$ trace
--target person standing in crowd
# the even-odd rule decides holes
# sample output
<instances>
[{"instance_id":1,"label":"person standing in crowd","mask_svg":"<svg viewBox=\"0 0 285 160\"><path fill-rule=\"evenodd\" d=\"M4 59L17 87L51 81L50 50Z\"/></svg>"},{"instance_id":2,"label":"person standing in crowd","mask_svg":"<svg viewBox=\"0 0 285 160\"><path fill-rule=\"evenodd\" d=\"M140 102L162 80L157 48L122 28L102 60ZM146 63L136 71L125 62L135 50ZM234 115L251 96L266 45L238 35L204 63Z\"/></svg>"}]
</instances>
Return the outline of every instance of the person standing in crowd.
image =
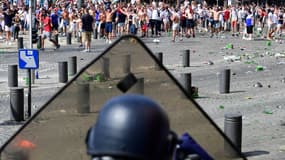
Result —
<instances>
[{"instance_id":1,"label":"person standing in crowd","mask_svg":"<svg viewBox=\"0 0 285 160\"><path fill-rule=\"evenodd\" d=\"M90 51L91 45L91 37L93 30L94 19L90 14L88 9L86 9L88 8L84 9L84 14L81 18L82 26L82 39L85 45L85 50L82 51L84 52L90 52L91 50Z\"/></svg>"},{"instance_id":2,"label":"person standing in crowd","mask_svg":"<svg viewBox=\"0 0 285 160\"><path fill-rule=\"evenodd\" d=\"M186 21L186 29L187 29L186 33L186 37L189 38L191 37L191 33L193 38L195 38L195 33L194 29L195 25L194 16L194 11L189 3L185 11Z\"/></svg>"},{"instance_id":3,"label":"person standing in crowd","mask_svg":"<svg viewBox=\"0 0 285 160\"><path fill-rule=\"evenodd\" d=\"M14 40L17 40L19 35L20 27L21 20L18 14L17 13L13 19L14 29L13 36Z\"/></svg>"},{"instance_id":4,"label":"person standing in crowd","mask_svg":"<svg viewBox=\"0 0 285 160\"><path fill-rule=\"evenodd\" d=\"M283 18L284 14L284 10L281 8L279 8L278 13L278 21L276 33L277 34L278 34L280 38L282 35L284 24L284 16Z\"/></svg>"},{"instance_id":5,"label":"person standing in crowd","mask_svg":"<svg viewBox=\"0 0 285 160\"><path fill-rule=\"evenodd\" d=\"M175 42L176 40L176 36L178 36L183 34L179 34L180 22L180 20L179 9L175 8L177 9L171 10L169 8L169 10L171 13L172 14L171 18L172 24L172 42ZM184 40L182 38L182 36L180 36L180 41Z\"/></svg>"},{"instance_id":6,"label":"person standing in crowd","mask_svg":"<svg viewBox=\"0 0 285 160\"><path fill-rule=\"evenodd\" d=\"M7 10L3 12L4 18L5 29L6 37L6 44L11 45L11 33L13 22L13 18L15 17L15 13L9 8L7 8Z\"/></svg>"},{"instance_id":7,"label":"person standing in crowd","mask_svg":"<svg viewBox=\"0 0 285 160\"><path fill-rule=\"evenodd\" d=\"M245 20L245 24L247 36L248 37L244 39L249 40L253 40L253 27L254 17L251 11L249 9L248 14Z\"/></svg>"},{"instance_id":8,"label":"person standing in crowd","mask_svg":"<svg viewBox=\"0 0 285 160\"><path fill-rule=\"evenodd\" d=\"M106 42L110 44L112 43L112 29L113 31L112 24L112 20L113 14L117 11L114 9L112 10L111 8L107 8L106 13L105 11L106 19L105 30L107 38L106 36Z\"/></svg>"},{"instance_id":9,"label":"person standing in crowd","mask_svg":"<svg viewBox=\"0 0 285 160\"><path fill-rule=\"evenodd\" d=\"M66 8L64 8L61 14L62 19L61 20L62 25L61 23L61 25L63 30L63 34L61 35L66 36L68 25L69 27L69 13Z\"/></svg>"},{"instance_id":10,"label":"person standing in crowd","mask_svg":"<svg viewBox=\"0 0 285 160\"><path fill-rule=\"evenodd\" d=\"M230 15L231 23L231 28L232 36L238 35L237 30L238 15L237 9L233 6L231 9Z\"/></svg>"},{"instance_id":11,"label":"person standing in crowd","mask_svg":"<svg viewBox=\"0 0 285 160\"><path fill-rule=\"evenodd\" d=\"M0 40L4 39L3 38L3 33L5 25L4 21L4 17L2 9L0 9Z\"/></svg>"},{"instance_id":12,"label":"person standing in crowd","mask_svg":"<svg viewBox=\"0 0 285 160\"><path fill-rule=\"evenodd\" d=\"M52 12L50 18L51 16L52 30L54 33L54 34L58 34L59 21L59 17L57 11L57 9L54 9Z\"/></svg>"},{"instance_id":13,"label":"person standing in crowd","mask_svg":"<svg viewBox=\"0 0 285 160\"><path fill-rule=\"evenodd\" d=\"M60 48L60 46L56 41L52 39L52 26L51 19L48 13L48 11L43 11L42 14L43 20L42 18L43 30L42 36L41 47L43 47L39 50L44 50L45 48L45 39L47 39L51 42L53 43L56 48L56 49Z\"/></svg>"}]
</instances>

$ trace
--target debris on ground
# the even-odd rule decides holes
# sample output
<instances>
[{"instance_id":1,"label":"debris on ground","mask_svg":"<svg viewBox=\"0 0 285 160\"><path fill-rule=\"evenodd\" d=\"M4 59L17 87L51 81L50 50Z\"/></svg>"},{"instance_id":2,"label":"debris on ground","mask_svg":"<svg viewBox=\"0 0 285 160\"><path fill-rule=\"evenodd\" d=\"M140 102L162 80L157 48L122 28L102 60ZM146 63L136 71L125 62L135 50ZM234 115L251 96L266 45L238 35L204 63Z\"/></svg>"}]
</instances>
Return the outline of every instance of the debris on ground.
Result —
<instances>
[{"instance_id":1,"label":"debris on ground","mask_svg":"<svg viewBox=\"0 0 285 160\"><path fill-rule=\"evenodd\" d=\"M270 109L267 109L263 110L263 113L266 114L273 114L273 111L269 110Z\"/></svg>"},{"instance_id":2,"label":"debris on ground","mask_svg":"<svg viewBox=\"0 0 285 160\"><path fill-rule=\"evenodd\" d=\"M285 152L285 145L281 146L280 145L279 149L281 152Z\"/></svg>"},{"instance_id":3,"label":"debris on ground","mask_svg":"<svg viewBox=\"0 0 285 160\"><path fill-rule=\"evenodd\" d=\"M257 66L256 67L256 71L263 71L264 69L264 67L259 65Z\"/></svg>"},{"instance_id":4,"label":"debris on ground","mask_svg":"<svg viewBox=\"0 0 285 160\"><path fill-rule=\"evenodd\" d=\"M258 82L252 86L256 87L254 88L262 88L264 86L259 82Z\"/></svg>"},{"instance_id":5,"label":"debris on ground","mask_svg":"<svg viewBox=\"0 0 285 160\"><path fill-rule=\"evenodd\" d=\"M276 53L273 55L277 58L285 58L285 53Z\"/></svg>"},{"instance_id":6,"label":"debris on ground","mask_svg":"<svg viewBox=\"0 0 285 160\"><path fill-rule=\"evenodd\" d=\"M218 107L219 109L223 109L226 108L222 105L219 105Z\"/></svg>"},{"instance_id":7,"label":"debris on ground","mask_svg":"<svg viewBox=\"0 0 285 160\"><path fill-rule=\"evenodd\" d=\"M235 62L236 61L241 61L241 56L232 55L230 56L224 56L224 60L227 61Z\"/></svg>"}]
</instances>

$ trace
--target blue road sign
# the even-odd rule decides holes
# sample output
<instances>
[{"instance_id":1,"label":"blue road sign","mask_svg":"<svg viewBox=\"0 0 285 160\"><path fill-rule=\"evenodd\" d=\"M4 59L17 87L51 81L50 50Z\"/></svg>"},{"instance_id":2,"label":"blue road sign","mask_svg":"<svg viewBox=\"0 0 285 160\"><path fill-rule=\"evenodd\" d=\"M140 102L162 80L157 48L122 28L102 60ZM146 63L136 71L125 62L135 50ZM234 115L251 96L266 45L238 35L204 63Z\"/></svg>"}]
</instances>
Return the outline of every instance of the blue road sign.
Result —
<instances>
[{"instance_id":1,"label":"blue road sign","mask_svg":"<svg viewBox=\"0 0 285 160\"><path fill-rule=\"evenodd\" d=\"M38 69L39 67L39 54L37 49L20 49L18 52L19 64L19 68L24 69Z\"/></svg>"}]
</instances>

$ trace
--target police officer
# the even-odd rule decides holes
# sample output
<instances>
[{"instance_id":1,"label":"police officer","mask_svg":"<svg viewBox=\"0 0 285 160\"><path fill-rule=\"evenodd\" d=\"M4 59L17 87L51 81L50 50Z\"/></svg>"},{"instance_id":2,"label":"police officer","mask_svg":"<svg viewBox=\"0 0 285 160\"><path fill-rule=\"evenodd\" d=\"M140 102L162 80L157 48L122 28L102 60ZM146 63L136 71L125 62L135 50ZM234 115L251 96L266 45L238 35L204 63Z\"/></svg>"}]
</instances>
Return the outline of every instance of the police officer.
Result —
<instances>
[{"instance_id":1,"label":"police officer","mask_svg":"<svg viewBox=\"0 0 285 160\"><path fill-rule=\"evenodd\" d=\"M168 160L172 159L173 153L177 140L176 135L170 130L168 117L159 105L149 98L141 95L126 94L121 96L115 97L108 101L103 107L94 126L89 129L86 140L87 148L87 152L92 158L92 160Z\"/></svg>"}]
</instances>

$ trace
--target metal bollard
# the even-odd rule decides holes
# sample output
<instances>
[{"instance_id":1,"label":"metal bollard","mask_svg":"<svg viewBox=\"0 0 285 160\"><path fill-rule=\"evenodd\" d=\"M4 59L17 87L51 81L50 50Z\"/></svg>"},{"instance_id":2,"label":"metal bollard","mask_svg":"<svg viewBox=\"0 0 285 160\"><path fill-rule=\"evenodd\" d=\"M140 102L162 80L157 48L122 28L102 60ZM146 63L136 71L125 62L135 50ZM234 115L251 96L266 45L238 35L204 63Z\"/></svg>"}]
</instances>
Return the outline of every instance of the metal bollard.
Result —
<instances>
[{"instance_id":1,"label":"metal bollard","mask_svg":"<svg viewBox=\"0 0 285 160\"><path fill-rule=\"evenodd\" d=\"M98 31L97 26L94 31L93 38L94 39L98 39Z\"/></svg>"},{"instance_id":2,"label":"metal bollard","mask_svg":"<svg viewBox=\"0 0 285 160\"><path fill-rule=\"evenodd\" d=\"M219 75L219 91L221 94L226 93L230 93L230 69L225 69L221 71Z\"/></svg>"},{"instance_id":3,"label":"metal bollard","mask_svg":"<svg viewBox=\"0 0 285 160\"><path fill-rule=\"evenodd\" d=\"M109 79L110 77L110 59L106 57L103 57L102 60L103 60L102 65L102 72L103 74L105 79Z\"/></svg>"},{"instance_id":4,"label":"metal bollard","mask_svg":"<svg viewBox=\"0 0 285 160\"><path fill-rule=\"evenodd\" d=\"M72 43L72 33L70 32L68 32L66 38L66 43L69 45L73 44Z\"/></svg>"},{"instance_id":5,"label":"metal bollard","mask_svg":"<svg viewBox=\"0 0 285 160\"><path fill-rule=\"evenodd\" d=\"M72 76L76 74L77 72L77 57L75 56L71 56L73 57L69 57L68 62L68 72L69 76Z\"/></svg>"},{"instance_id":6,"label":"metal bollard","mask_svg":"<svg viewBox=\"0 0 285 160\"><path fill-rule=\"evenodd\" d=\"M134 93L144 95L144 78L137 78L137 80L136 84L132 87L131 92Z\"/></svg>"},{"instance_id":7,"label":"metal bollard","mask_svg":"<svg viewBox=\"0 0 285 160\"><path fill-rule=\"evenodd\" d=\"M228 113L226 114L225 115L224 128L224 132L231 141L236 147L239 151L241 151L242 141L242 115L238 113ZM225 145L225 151L228 148L226 144Z\"/></svg>"},{"instance_id":8,"label":"metal bollard","mask_svg":"<svg viewBox=\"0 0 285 160\"><path fill-rule=\"evenodd\" d=\"M43 48L42 47L42 37L40 36L38 36L37 45L37 49Z\"/></svg>"},{"instance_id":9,"label":"metal bollard","mask_svg":"<svg viewBox=\"0 0 285 160\"><path fill-rule=\"evenodd\" d=\"M17 87L18 85L18 66L16 65L8 65L8 87Z\"/></svg>"},{"instance_id":10,"label":"metal bollard","mask_svg":"<svg viewBox=\"0 0 285 160\"><path fill-rule=\"evenodd\" d=\"M162 52L159 52L155 53L155 55L162 66L163 62L163 53ZM154 66L155 70L159 71L157 70L161 70L161 68L159 64L155 63L155 68Z\"/></svg>"},{"instance_id":11,"label":"metal bollard","mask_svg":"<svg viewBox=\"0 0 285 160\"><path fill-rule=\"evenodd\" d=\"M18 47L18 49L23 49L24 47L23 41L23 37L18 37L18 43L17 41Z\"/></svg>"},{"instance_id":12,"label":"metal bollard","mask_svg":"<svg viewBox=\"0 0 285 160\"><path fill-rule=\"evenodd\" d=\"M183 62L182 66L185 67L190 67L190 50L183 50L182 53L182 64Z\"/></svg>"},{"instance_id":13,"label":"metal bollard","mask_svg":"<svg viewBox=\"0 0 285 160\"><path fill-rule=\"evenodd\" d=\"M10 108L11 110L10 115L10 119L16 121L23 121L24 119L24 88L20 87L13 87L11 88L10 89Z\"/></svg>"},{"instance_id":14,"label":"metal bollard","mask_svg":"<svg viewBox=\"0 0 285 160\"><path fill-rule=\"evenodd\" d=\"M181 76L181 84L186 91L189 96L191 97L192 91L192 84L191 73L182 73Z\"/></svg>"},{"instance_id":15,"label":"metal bollard","mask_svg":"<svg viewBox=\"0 0 285 160\"><path fill-rule=\"evenodd\" d=\"M123 73L125 74L129 74L131 71L131 55L125 55L121 58L123 58L122 63L123 67L122 65Z\"/></svg>"},{"instance_id":16,"label":"metal bollard","mask_svg":"<svg viewBox=\"0 0 285 160\"><path fill-rule=\"evenodd\" d=\"M87 82L77 82L77 90L78 96L77 94L78 99L77 110L78 113L90 113L90 90L89 83Z\"/></svg>"},{"instance_id":17,"label":"metal bollard","mask_svg":"<svg viewBox=\"0 0 285 160\"><path fill-rule=\"evenodd\" d=\"M54 37L54 41L58 44L59 44L58 35L59 34L55 34Z\"/></svg>"},{"instance_id":18,"label":"metal bollard","mask_svg":"<svg viewBox=\"0 0 285 160\"><path fill-rule=\"evenodd\" d=\"M66 83L68 80L68 73L67 69L68 65L66 61L61 61L63 62L58 62L58 67L59 81L61 83Z\"/></svg>"}]
</instances>

